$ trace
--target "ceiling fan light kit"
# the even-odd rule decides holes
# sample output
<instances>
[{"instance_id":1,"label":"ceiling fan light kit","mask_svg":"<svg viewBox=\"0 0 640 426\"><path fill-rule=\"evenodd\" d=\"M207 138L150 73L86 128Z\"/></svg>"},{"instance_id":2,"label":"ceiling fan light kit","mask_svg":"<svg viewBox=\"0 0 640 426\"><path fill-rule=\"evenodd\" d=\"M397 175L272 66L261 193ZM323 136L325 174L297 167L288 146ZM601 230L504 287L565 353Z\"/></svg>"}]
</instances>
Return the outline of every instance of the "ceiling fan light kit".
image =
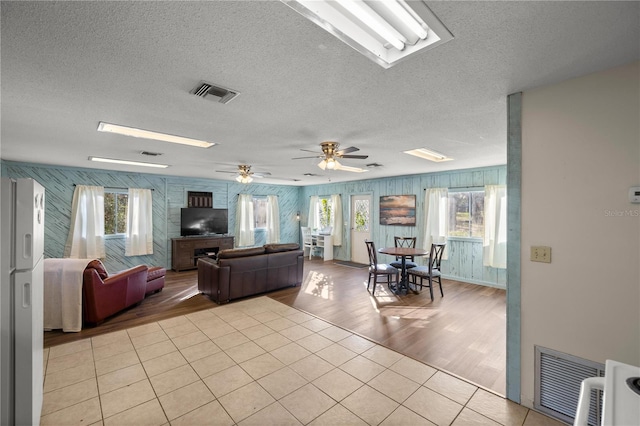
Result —
<instances>
[{"instance_id":1,"label":"ceiling fan light kit","mask_svg":"<svg viewBox=\"0 0 640 426\"><path fill-rule=\"evenodd\" d=\"M249 175L244 176L240 175L239 174L236 178L236 181L243 184L247 184L252 182L253 180L253 178Z\"/></svg>"},{"instance_id":2,"label":"ceiling fan light kit","mask_svg":"<svg viewBox=\"0 0 640 426\"><path fill-rule=\"evenodd\" d=\"M326 160L328 159L323 159L319 164L318 162L318 167L322 169L322 170L326 170L327 169L332 170L340 167L340 165L336 160L332 159Z\"/></svg>"},{"instance_id":3,"label":"ceiling fan light kit","mask_svg":"<svg viewBox=\"0 0 640 426\"><path fill-rule=\"evenodd\" d=\"M235 171L221 170L215 170L219 173L224 173L237 174L235 180L240 183L247 184L252 182L256 178L262 178L266 176L270 176L272 173L264 171L258 172L253 172L250 165L240 164ZM279 179L277 178L271 178L274 179Z\"/></svg>"},{"instance_id":4,"label":"ceiling fan light kit","mask_svg":"<svg viewBox=\"0 0 640 426\"><path fill-rule=\"evenodd\" d=\"M355 147L349 147L338 151L339 143L334 141L325 141L320 144L322 152L322 154L309 157L298 157L293 159L318 158L322 158L322 162L318 163L318 167L324 170L339 170L353 172L364 172L368 170L354 167L345 166L338 162L337 158L358 159L365 159L369 157L366 155L354 155L348 153L359 151L359 148ZM301 149L303 151L316 152L304 149Z\"/></svg>"},{"instance_id":5,"label":"ceiling fan light kit","mask_svg":"<svg viewBox=\"0 0 640 426\"><path fill-rule=\"evenodd\" d=\"M236 177L236 181L240 183L245 184L252 183L253 179L252 175L254 174L251 170L251 166L249 165L238 165L238 176Z\"/></svg>"},{"instance_id":6,"label":"ceiling fan light kit","mask_svg":"<svg viewBox=\"0 0 640 426\"><path fill-rule=\"evenodd\" d=\"M335 168L336 168L337 164L339 167L339 163L334 159L332 158L328 158L330 159L326 160L326 167L331 170Z\"/></svg>"}]
</instances>

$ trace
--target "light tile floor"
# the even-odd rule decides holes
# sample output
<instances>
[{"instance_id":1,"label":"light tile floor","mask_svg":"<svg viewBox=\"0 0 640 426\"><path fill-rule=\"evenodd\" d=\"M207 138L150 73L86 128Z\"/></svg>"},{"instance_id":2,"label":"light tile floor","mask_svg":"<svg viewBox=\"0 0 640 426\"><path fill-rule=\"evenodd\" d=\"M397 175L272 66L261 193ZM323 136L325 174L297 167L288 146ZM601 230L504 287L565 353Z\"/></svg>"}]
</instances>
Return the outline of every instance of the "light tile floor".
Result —
<instances>
[{"instance_id":1,"label":"light tile floor","mask_svg":"<svg viewBox=\"0 0 640 426\"><path fill-rule=\"evenodd\" d=\"M549 418L333 325L266 297L260 297L67 344L45 350L44 398L41 421L42 425L91 424L116 425L315 425L561 425Z\"/></svg>"}]
</instances>

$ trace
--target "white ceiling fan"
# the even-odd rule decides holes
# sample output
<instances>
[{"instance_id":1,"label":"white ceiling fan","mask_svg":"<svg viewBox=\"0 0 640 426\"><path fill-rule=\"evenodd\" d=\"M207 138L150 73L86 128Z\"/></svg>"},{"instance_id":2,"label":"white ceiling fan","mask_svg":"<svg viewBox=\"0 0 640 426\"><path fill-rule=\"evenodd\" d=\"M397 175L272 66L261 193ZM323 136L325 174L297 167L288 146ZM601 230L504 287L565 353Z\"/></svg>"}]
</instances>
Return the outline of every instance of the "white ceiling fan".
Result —
<instances>
[{"instance_id":1,"label":"white ceiling fan","mask_svg":"<svg viewBox=\"0 0 640 426\"><path fill-rule=\"evenodd\" d=\"M342 165L338 160L338 158L358 159L367 159L368 155L353 155L348 153L359 151L359 148L353 146L342 150L338 150L339 144L338 142L330 141L325 141L320 144L322 152L321 155L306 157L297 157L292 159L318 158L322 158L322 161L318 165L321 169L338 170L361 173L362 172L367 172L368 170L360 168ZM302 149L302 151L315 152L310 150Z\"/></svg>"}]
</instances>

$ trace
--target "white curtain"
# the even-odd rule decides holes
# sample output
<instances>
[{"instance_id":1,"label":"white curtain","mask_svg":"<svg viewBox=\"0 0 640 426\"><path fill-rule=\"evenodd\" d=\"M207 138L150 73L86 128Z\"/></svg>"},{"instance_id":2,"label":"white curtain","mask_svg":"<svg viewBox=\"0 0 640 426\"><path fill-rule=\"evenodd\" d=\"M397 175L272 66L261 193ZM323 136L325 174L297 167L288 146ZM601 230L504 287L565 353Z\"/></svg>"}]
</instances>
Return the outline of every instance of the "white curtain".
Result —
<instances>
[{"instance_id":1,"label":"white curtain","mask_svg":"<svg viewBox=\"0 0 640 426\"><path fill-rule=\"evenodd\" d=\"M266 215L267 235L266 240L267 244L275 244L280 243L280 229L278 197L274 195L267 195L267 211Z\"/></svg>"},{"instance_id":2,"label":"white curtain","mask_svg":"<svg viewBox=\"0 0 640 426\"><path fill-rule=\"evenodd\" d=\"M236 247L240 247L253 246L255 243L254 228L254 220L253 199L250 194L239 194L238 198L236 214L235 235L235 241Z\"/></svg>"},{"instance_id":3,"label":"white curtain","mask_svg":"<svg viewBox=\"0 0 640 426\"><path fill-rule=\"evenodd\" d=\"M485 187L485 203L484 212L485 218L484 229L483 252L483 265L497 268L506 268L507 228L507 215L506 186L502 185L490 185Z\"/></svg>"},{"instance_id":4,"label":"white curtain","mask_svg":"<svg viewBox=\"0 0 640 426\"><path fill-rule=\"evenodd\" d=\"M64 258L88 259L105 258L104 233L104 187L92 186L78 185L75 189L72 204L70 228L64 251Z\"/></svg>"},{"instance_id":5,"label":"white curtain","mask_svg":"<svg viewBox=\"0 0 640 426\"><path fill-rule=\"evenodd\" d=\"M319 203L319 196L310 196L310 203L308 217L308 227L312 229L312 230L320 228Z\"/></svg>"},{"instance_id":6,"label":"white curtain","mask_svg":"<svg viewBox=\"0 0 640 426\"><path fill-rule=\"evenodd\" d=\"M424 231L423 246L424 250L430 250L432 243L446 243L448 231L448 188L430 188L426 190L425 197Z\"/></svg>"},{"instance_id":7,"label":"white curtain","mask_svg":"<svg viewBox=\"0 0 640 426\"><path fill-rule=\"evenodd\" d=\"M342 210L341 197L339 194L331 195L332 214L332 218L331 223L332 228L333 246L341 246L343 237L343 221Z\"/></svg>"},{"instance_id":8,"label":"white curtain","mask_svg":"<svg viewBox=\"0 0 640 426\"><path fill-rule=\"evenodd\" d=\"M153 231L152 208L152 193L150 189L128 188L128 194L127 217L127 224L125 246L125 256L133 256L153 254Z\"/></svg>"}]
</instances>

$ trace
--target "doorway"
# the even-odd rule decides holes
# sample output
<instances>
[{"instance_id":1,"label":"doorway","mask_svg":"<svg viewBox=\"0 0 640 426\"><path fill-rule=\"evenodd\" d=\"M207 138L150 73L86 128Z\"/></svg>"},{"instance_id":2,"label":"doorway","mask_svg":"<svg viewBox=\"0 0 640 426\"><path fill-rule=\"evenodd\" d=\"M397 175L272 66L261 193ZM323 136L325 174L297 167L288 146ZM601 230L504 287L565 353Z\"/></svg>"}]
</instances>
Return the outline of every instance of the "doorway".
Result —
<instances>
[{"instance_id":1,"label":"doorway","mask_svg":"<svg viewBox=\"0 0 640 426\"><path fill-rule=\"evenodd\" d=\"M371 195L351 195L351 216L350 220L351 244L351 261L356 263L369 264L367 249L363 241L371 239L370 213L371 209Z\"/></svg>"}]
</instances>

